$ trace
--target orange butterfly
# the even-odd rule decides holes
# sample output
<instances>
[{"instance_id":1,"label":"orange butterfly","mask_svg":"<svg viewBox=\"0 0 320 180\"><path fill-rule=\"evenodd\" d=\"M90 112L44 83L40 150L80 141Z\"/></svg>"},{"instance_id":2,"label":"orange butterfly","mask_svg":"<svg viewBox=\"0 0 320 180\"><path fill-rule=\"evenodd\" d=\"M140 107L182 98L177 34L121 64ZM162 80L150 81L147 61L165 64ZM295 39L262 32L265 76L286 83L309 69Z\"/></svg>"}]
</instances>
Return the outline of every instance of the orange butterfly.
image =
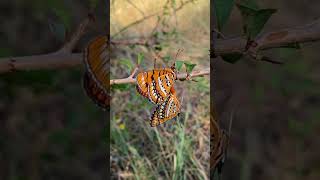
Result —
<instances>
[{"instance_id":1,"label":"orange butterfly","mask_svg":"<svg viewBox=\"0 0 320 180\"><path fill-rule=\"evenodd\" d=\"M175 71L175 64L170 68L156 69L144 72L138 74L136 78L137 85L136 88L139 94L146 98L151 102L158 105L156 109L151 116L151 120L150 124L152 127L157 126L177 116L180 112L180 103L177 98L174 88L174 83L177 78Z\"/></svg>"},{"instance_id":2,"label":"orange butterfly","mask_svg":"<svg viewBox=\"0 0 320 180\"><path fill-rule=\"evenodd\" d=\"M136 88L139 93L143 96L149 99L149 101L155 104L161 104L169 96L171 92L170 91L173 84L177 77L175 71L174 65L170 68L168 68L156 69L145 72L139 73L136 78L137 84Z\"/></svg>"},{"instance_id":3,"label":"orange butterfly","mask_svg":"<svg viewBox=\"0 0 320 180\"><path fill-rule=\"evenodd\" d=\"M150 123L151 127L157 126L179 115L180 111L180 103L177 98L173 86L172 87L170 91L172 91L171 92L166 99L166 100L159 104L155 111L153 113L151 117L151 121Z\"/></svg>"},{"instance_id":4,"label":"orange butterfly","mask_svg":"<svg viewBox=\"0 0 320 180\"><path fill-rule=\"evenodd\" d=\"M84 55L84 62L86 66L86 71L83 80L84 88L88 96L98 105L103 108L108 108L110 104L109 85L110 81L109 80L109 64L110 60L108 54L109 56L108 36L99 36L89 43L89 44L85 50Z\"/></svg>"}]
</instances>

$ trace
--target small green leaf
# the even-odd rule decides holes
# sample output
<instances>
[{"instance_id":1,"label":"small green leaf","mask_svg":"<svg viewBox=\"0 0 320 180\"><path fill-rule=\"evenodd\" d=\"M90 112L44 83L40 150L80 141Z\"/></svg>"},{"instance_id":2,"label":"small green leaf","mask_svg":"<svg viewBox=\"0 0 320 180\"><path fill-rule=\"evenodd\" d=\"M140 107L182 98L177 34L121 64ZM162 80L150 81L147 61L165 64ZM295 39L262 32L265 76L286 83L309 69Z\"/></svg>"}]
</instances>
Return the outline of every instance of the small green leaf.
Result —
<instances>
[{"instance_id":1,"label":"small green leaf","mask_svg":"<svg viewBox=\"0 0 320 180\"><path fill-rule=\"evenodd\" d=\"M242 53L229 53L231 54L226 54L221 56L224 61L234 64L235 63L239 60L240 60L243 55Z\"/></svg>"},{"instance_id":2,"label":"small green leaf","mask_svg":"<svg viewBox=\"0 0 320 180\"><path fill-rule=\"evenodd\" d=\"M264 26L271 16L271 15L277 11L276 9L256 9L251 7L253 6L249 6L244 4L237 4L237 6L241 13L243 21L243 27L245 35L250 39L253 39L260 33Z\"/></svg>"},{"instance_id":3,"label":"small green leaf","mask_svg":"<svg viewBox=\"0 0 320 180\"><path fill-rule=\"evenodd\" d=\"M257 14L258 9L254 8L251 7L245 4L237 4L237 8L240 10L242 17L243 15L246 19L247 16L251 16L255 15L256 12Z\"/></svg>"},{"instance_id":4,"label":"small green leaf","mask_svg":"<svg viewBox=\"0 0 320 180\"><path fill-rule=\"evenodd\" d=\"M259 8L256 2L256 0L241 0L240 3L252 9L258 10Z\"/></svg>"},{"instance_id":5,"label":"small green leaf","mask_svg":"<svg viewBox=\"0 0 320 180\"><path fill-rule=\"evenodd\" d=\"M175 68L179 71L180 71L184 62L182 61L177 60L175 63Z\"/></svg>"},{"instance_id":6,"label":"small green leaf","mask_svg":"<svg viewBox=\"0 0 320 180\"><path fill-rule=\"evenodd\" d=\"M144 54L143 53L139 53L138 56L137 63L139 66L144 59Z\"/></svg>"},{"instance_id":7,"label":"small green leaf","mask_svg":"<svg viewBox=\"0 0 320 180\"><path fill-rule=\"evenodd\" d=\"M129 59L123 58L125 59L121 59L120 62L120 64L124 65L128 68L126 68L128 73L130 73L131 72L133 68L133 64L131 60Z\"/></svg>"},{"instance_id":8,"label":"small green leaf","mask_svg":"<svg viewBox=\"0 0 320 180\"><path fill-rule=\"evenodd\" d=\"M272 15L273 14L278 11L275 9L260 9L255 15L253 19L252 25L251 23L249 27L250 35L252 35L254 37L260 33L266 23Z\"/></svg>"},{"instance_id":9,"label":"small green leaf","mask_svg":"<svg viewBox=\"0 0 320 180\"><path fill-rule=\"evenodd\" d=\"M184 64L186 68L187 73L191 73L194 68L197 64L193 64L188 62L184 62Z\"/></svg>"},{"instance_id":10,"label":"small green leaf","mask_svg":"<svg viewBox=\"0 0 320 180\"><path fill-rule=\"evenodd\" d=\"M129 84L113 84L112 86L111 84L111 89L116 89L121 91L125 91L129 89Z\"/></svg>"},{"instance_id":11,"label":"small green leaf","mask_svg":"<svg viewBox=\"0 0 320 180\"><path fill-rule=\"evenodd\" d=\"M215 0L214 3L214 11L216 14L218 29L219 30L223 29L222 28L228 20L229 17L231 13L232 9L234 5L234 0Z\"/></svg>"}]
</instances>

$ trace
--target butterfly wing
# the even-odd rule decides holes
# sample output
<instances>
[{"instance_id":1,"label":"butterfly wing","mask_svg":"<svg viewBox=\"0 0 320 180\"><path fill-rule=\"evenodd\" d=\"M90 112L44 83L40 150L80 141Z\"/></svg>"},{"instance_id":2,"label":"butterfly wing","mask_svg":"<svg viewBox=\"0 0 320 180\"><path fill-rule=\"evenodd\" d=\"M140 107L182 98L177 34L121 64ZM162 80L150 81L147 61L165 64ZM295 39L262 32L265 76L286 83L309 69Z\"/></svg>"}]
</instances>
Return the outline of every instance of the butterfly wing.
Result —
<instances>
[{"instance_id":1,"label":"butterfly wing","mask_svg":"<svg viewBox=\"0 0 320 180\"><path fill-rule=\"evenodd\" d=\"M109 59L108 52L109 52L107 36L99 36L89 43L89 44L85 50L84 57L84 62L86 66L87 71L89 72L92 77L102 89L108 90L110 86L109 69L110 57Z\"/></svg>"},{"instance_id":2,"label":"butterfly wing","mask_svg":"<svg viewBox=\"0 0 320 180\"><path fill-rule=\"evenodd\" d=\"M147 80L148 74L148 72L141 72L143 73L139 73L136 77L137 86L136 84L136 86L137 92L146 98L149 98L148 91L148 89L149 85Z\"/></svg>"},{"instance_id":3,"label":"butterfly wing","mask_svg":"<svg viewBox=\"0 0 320 180\"><path fill-rule=\"evenodd\" d=\"M139 73L136 78L137 82L137 86L136 87L138 92L143 96L149 99L149 101L155 104L161 104L168 96L170 92L171 87L173 84L175 80L175 74L172 70L168 68L163 68L165 69L158 69L145 72Z\"/></svg>"},{"instance_id":4,"label":"butterfly wing","mask_svg":"<svg viewBox=\"0 0 320 180\"><path fill-rule=\"evenodd\" d=\"M218 175L220 175L226 154L226 150L228 145L229 138L227 134L224 130L221 130L217 122L213 119L211 119L210 126L210 131L211 135L210 140L210 169L211 167L213 174L216 168L218 171Z\"/></svg>"},{"instance_id":5,"label":"butterfly wing","mask_svg":"<svg viewBox=\"0 0 320 180\"><path fill-rule=\"evenodd\" d=\"M151 127L154 127L159 125L177 116L180 112L180 103L177 98L175 94L170 94L166 100L161 104L160 103L154 112L151 117L151 121L150 123Z\"/></svg>"},{"instance_id":6,"label":"butterfly wing","mask_svg":"<svg viewBox=\"0 0 320 180\"><path fill-rule=\"evenodd\" d=\"M105 100L108 99L110 100L109 91L110 87L109 66L110 59L108 55L109 53L108 39L107 36L99 36L89 43L84 53L84 64L85 62L87 72L84 76L84 87L86 91L88 96L101 107L105 107Z\"/></svg>"},{"instance_id":7,"label":"butterfly wing","mask_svg":"<svg viewBox=\"0 0 320 180\"><path fill-rule=\"evenodd\" d=\"M83 81L83 85L85 90L87 94L96 104L104 109L106 109L109 107L111 98L108 94L106 94L104 90L100 88L97 84L91 77L91 76L87 71L84 75Z\"/></svg>"}]
</instances>

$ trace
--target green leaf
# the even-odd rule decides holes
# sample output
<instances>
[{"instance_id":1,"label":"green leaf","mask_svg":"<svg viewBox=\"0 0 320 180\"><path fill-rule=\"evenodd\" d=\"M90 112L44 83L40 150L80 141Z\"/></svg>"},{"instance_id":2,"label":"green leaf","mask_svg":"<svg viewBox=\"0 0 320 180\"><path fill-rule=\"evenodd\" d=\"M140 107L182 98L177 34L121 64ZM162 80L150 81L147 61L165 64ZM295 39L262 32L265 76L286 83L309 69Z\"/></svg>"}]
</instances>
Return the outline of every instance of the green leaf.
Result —
<instances>
[{"instance_id":1,"label":"green leaf","mask_svg":"<svg viewBox=\"0 0 320 180\"><path fill-rule=\"evenodd\" d=\"M121 59L120 62L120 64L124 65L128 68L126 68L128 73L130 73L131 72L133 68L133 64L131 60L129 59L123 58L125 59Z\"/></svg>"},{"instance_id":2,"label":"green leaf","mask_svg":"<svg viewBox=\"0 0 320 180\"><path fill-rule=\"evenodd\" d=\"M256 2L256 0L241 0L240 3L252 9L258 10L259 8Z\"/></svg>"},{"instance_id":3,"label":"green leaf","mask_svg":"<svg viewBox=\"0 0 320 180\"><path fill-rule=\"evenodd\" d=\"M239 60L240 60L243 55L242 53L229 53L231 54L226 54L221 56L224 61L234 64L235 63Z\"/></svg>"},{"instance_id":4,"label":"green leaf","mask_svg":"<svg viewBox=\"0 0 320 180\"><path fill-rule=\"evenodd\" d=\"M272 15L273 14L278 11L275 9L260 9L255 15L252 23L250 23L249 29L250 35L252 35L254 37L260 33L266 23Z\"/></svg>"},{"instance_id":5,"label":"green leaf","mask_svg":"<svg viewBox=\"0 0 320 180\"><path fill-rule=\"evenodd\" d=\"M144 59L144 54L143 53L139 53L138 56L137 63L139 66Z\"/></svg>"},{"instance_id":6,"label":"green leaf","mask_svg":"<svg viewBox=\"0 0 320 180\"><path fill-rule=\"evenodd\" d=\"M125 91L129 89L129 84L113 84L112 86L111 84L111 89L116 89L121 91Z\"/></svg>"},{"instance_id":7,"label":"green leaf","mask_svg":"<svg viewBox=\"0 0 320 180\"><path fill-rule=\"evenodd\" d=\"M175 63L175 68L179 71L180 71L184 62L182 61L177 60Z\"/></svg>"},{"instance_id":8,"label":"green leaf","mask_svg":"<svg viewBox=\"0 0 320 180\"><path fill-rule=\"evenodd\" d=\"M184 64L186 68L187 73L191 73L194 68L197 64L193 64L188 62L184 62Z\"/></svg>"},{"instance_id":9,"label":"green leaf","mask_svg":"<svg viewBox=\"0 0 320 180\"><path fill-rule=\"evenodd\" d=\"M256 9L251 6L246 5L242 4L237 4L237 6L241 13L243 21L243 29L245 34L249 39L253 39L260 33L264 26L271 16L271 15L277 11L276 9Z\"/></svg>"},{"instance_id":10,"label":"green leaf","mask_svg":"<svg viewBox=\"0 0 320 180\"><path fill-rule=\"evenodd\" d=\"M228 20L231 13L232 9L234 5L234 0L215 0L214 3L214 10L216 14L218 29L219 30L221 30L225 24Z\"/></svg>"}]
</instances>

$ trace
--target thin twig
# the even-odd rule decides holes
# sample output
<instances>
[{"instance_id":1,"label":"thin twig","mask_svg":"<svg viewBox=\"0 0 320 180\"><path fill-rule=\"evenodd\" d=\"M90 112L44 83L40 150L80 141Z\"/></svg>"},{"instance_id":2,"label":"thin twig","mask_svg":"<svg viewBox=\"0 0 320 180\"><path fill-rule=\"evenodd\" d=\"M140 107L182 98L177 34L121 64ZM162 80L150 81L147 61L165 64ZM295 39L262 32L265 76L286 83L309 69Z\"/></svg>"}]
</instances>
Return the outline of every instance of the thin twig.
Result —
<instances>
[{"instance_id":1,"label":"thin twig","mask_svg":"<svg viewBox=\"0 0 320 180\"><path fill-rule=\"evenodd\" d=\"M136 73L137 72L139 68L137 66L133 71L129 77L129 78L133 78Z\"/></svg>"},{"instance_id":2,"label":"thin twig","mask_svg":"<svg viewBox=\"0 0 320 180\"><path fill-rule=\"evenodd\" d=\"M270 32L265 33L260 36L256 38L255 43L258 44L254 47L250 47L248 51L255 52L262 50L273 48L282 47L291 43L302 43L316 41L320 40L320 18L311 23L301 26ZM236 38L217 40L215 46L214 52L216 56L232 53L240 53L244 52L247 43L247 39L243 37L236 37Z\"/></svg>"},{"instance_id":3,"label":"thin twig","mask_svg":"<svg viewBox=\"0 0 320 180\"><path fill-rule=\"evenodd\" d=\"M163 13L163 10L160 11L152 14L151 14L140 19L131 23L124 27L116 33L113 36L112 34L112 38L116 37L117 36L131 27L141 23L148 19L152 18L153 17L162 13ZM192 0L184 2L183 1L177 9L176 7L176 11L178 11L182 9L185 5L192 2Z\"/></svg>"},{"instance_id":4,"label":"thin twig","mask_svg":"<svg viewBox=\"0 0 320 180\"><path fill-rule=\"evenodd\" d=\"M89 14L88 17L81 22L75 32L70 39L70 41L64 44L62 48L57 52L59 53L71 53L74 48L79 40L83 35L84 34L86 29L90 23L92 19L91 18Z\"/></svg>"},{"instance_id":5,"label":"thin twig","mask_svg":"<svg viewBox=\"0 0 320 180\"><path fill-rule=\"evenodd\" d=\"M143 11L137 6L132 2L130 1L132 0L127 0L127 2L140 12L143 17L145 17L145 15Z\"/></svg>"},{"instance_id":6,"label":"thin twig","mask_svg":"<svg viewBox=\"0 0 320 180\"><path fill-rule=\"evenodd\" d=\"M225 37L224 34L218 30L214 28L213 31L218 34L223 38L221 39L226 39L226 35Z\"/></svg>"}]
</instances>

